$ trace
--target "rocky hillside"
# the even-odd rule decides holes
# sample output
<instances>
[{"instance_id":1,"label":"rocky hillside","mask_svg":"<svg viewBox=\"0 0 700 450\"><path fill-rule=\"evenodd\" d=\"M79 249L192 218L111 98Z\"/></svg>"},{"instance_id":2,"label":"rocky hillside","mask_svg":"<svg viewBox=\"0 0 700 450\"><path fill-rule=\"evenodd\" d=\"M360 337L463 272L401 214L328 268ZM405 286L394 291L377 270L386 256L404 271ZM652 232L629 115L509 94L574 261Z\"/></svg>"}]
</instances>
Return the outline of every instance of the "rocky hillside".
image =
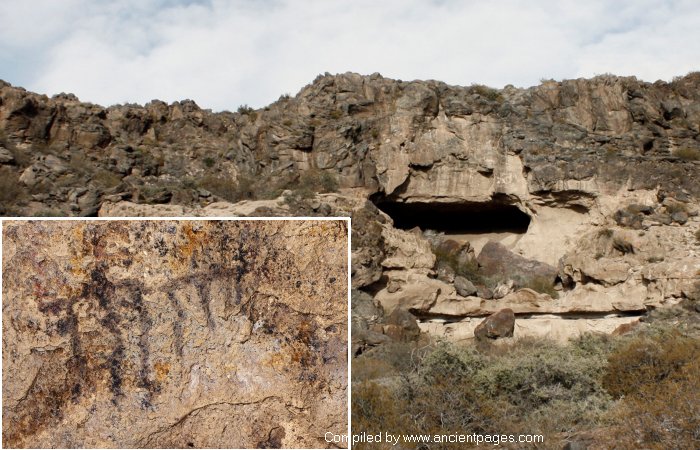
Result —
<instances>
[{"instance_id":1,"label":"rocky hillside","mask_svg":"<svg viewBox=\"0 0 700 450\"><path fill-rule=\"evenodd\" d=\"M659 306L697 302L700 261L698 203L700 189L700 73L691 73L666 84L605 75L588 80L548 81L530 89L450 86L436 81L404 81L353 74L320 76L293 97L284 96L266 108L255 110L242 106L235 112L211 113L189 101L103 107L79 102L74 96L64 94L49 98L3 83L0 89L1 200L4 215L351 215L353 219L353 282L358 298L369 295L368 316L357 316L356 350L413 333L413 324L397 310L418 318L420 329L457 340L470 339L485 316L510 308L515 336L542 335L563 339L587 331L611 332Z\"/></svg>"}]
</instances>

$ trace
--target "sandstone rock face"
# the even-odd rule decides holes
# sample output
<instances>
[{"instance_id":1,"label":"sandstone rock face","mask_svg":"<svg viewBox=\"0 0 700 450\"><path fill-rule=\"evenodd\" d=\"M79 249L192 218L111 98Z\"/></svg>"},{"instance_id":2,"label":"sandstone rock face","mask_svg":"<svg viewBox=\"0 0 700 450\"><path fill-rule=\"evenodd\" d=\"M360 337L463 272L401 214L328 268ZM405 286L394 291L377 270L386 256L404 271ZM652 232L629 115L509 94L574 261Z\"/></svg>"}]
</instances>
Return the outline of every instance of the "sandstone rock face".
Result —
<instances>
[{"instance_id":1,"label":"sandstone rock face","mask_svg":"<svg viewBox=\"0 0 700 450\"><path fill-rule=\"evenodd\" d=\"M324 432L345 433L347 424L347 222L337 221L59 221L5 222L3 231L3 447L239 447L243 448L326 447Z\"/></svg>"},{"instance_id":2,"label":"sandstone rock face","mask_svg":"<svg viewBox=\"0 0 700 450\"><path fill-rule=\"evenodd\" d=\"M69 94L47 98L0 82L1 171L8 194L0 196L1 215L99 215L108 216L334 215L353 217L352 286L373 296L389 315L396 308L412 312L422 328L443 336L473 336L473 322L509 306L516 315L516 337L530 334L564 339L588 331L609 331L651 309L674 304L692 295L700 264L697 238L700 185L700 73L692 73L671 82L646 83L631 77L601 76L590 79L548 81L529 89L450 86L437 81L404 81L349 73L320 76L293 97L285 97L261 110L213 113L199 108L191 101L103 107L82 103ZM452 264L445 264L444 255L454 255ZM500 255L486 262L492 249ZM480 267L472 261L483 252Z\"/></svg>"}]
</instances>

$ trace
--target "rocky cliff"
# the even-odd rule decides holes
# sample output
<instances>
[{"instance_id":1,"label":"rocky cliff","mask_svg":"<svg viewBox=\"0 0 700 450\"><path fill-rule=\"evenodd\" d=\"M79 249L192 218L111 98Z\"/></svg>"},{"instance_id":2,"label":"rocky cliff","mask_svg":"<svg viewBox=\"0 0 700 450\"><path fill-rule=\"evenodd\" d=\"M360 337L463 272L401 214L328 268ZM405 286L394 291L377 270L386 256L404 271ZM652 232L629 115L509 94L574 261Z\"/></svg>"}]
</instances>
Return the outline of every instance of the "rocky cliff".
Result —
<instances>
[{"instance_id":1,"label":"rocky cliff","mask_svg":"<svg viewBox=\"0 0 700 450\"><path fill-rule=\"evenodd\" d=\"M424 330L458 339L470 338L481 319L505 307L515 311L515 336L546 335L563 339L585 331L610 332L643 316L647 310L695 299L700 265L698 202L700 195L700 73L692 73L673 81L652 83L606 75L587 80L547 81L531 89L450 86L436 81L404 81L353 74L320 76L293 97L284 96L264 109L217 113L201 110L191 101L105 107L81 103L70 94L49 98L3 84L0 93L4 215L35 215L351 215L353 219L353 286L371 295L388 316L395 308L412 313ZM386 336L386 325L369 328L357 338L359 348L362 342Z\"/></svg>"}]
</instances>

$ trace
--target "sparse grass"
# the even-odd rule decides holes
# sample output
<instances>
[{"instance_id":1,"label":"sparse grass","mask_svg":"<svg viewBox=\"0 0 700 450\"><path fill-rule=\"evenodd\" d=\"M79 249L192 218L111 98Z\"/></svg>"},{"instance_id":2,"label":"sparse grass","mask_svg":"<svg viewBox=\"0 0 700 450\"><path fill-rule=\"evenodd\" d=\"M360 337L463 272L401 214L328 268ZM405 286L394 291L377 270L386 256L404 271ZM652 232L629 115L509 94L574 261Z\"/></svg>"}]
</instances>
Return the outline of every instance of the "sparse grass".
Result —
<instances>
[{"instance_id":1,"label":"sparse grass","mask_svg":"<svg viewBox=\"0 0 700 450\"><path fill-rule=\"evenodd\" d=\"M243 115L244 115L248 116L251 121L255 122L257 118L257 112L251 107L246 104L245 104L238 107L237 112Z\"/></svg>"},{"instance_id":2,"label":"sparse grass","mask_svg":"<svg viewBox=\"0 0 700 450\"><path fill-rule=\"evenodd\" d=\"M104 189L107 189L115 187L121 183L121 177L113 172L103 169L98 169L92 177L92 181L98 186Z\"/></svg>"},{"instance_id":3,"label":"sparse grass","mask_svg":"<svg viewBox=\"0 0 700 450\"><path fill-rule=\"evenodd\" d=\"M489 284L480 272L478 263L472 259L468 259L461 261L458 254L455 253L437 246L432 249L432 250L436 257L436 264L444 263L445 264L452 268L456 275L463 276L475 284Z\"/></svg>"},{"instance_id":4,"label":"sparse grass","mask_svg":"<svg viewBox=\"0 0 700 450\"><path fill-rule=\"evenodd\" d=\"M681 212L687 213L688 212L687 207L684 203L677 202L673 202L666 205L665 208L668 214L673 214Z\"/></svg>"},{"instance_id":5,"label":"sparse grass","mask_svg":"<svg viewBox=\"0 0 700 450\"><path fill-rule=\"evenodd\" d=\"M329 117L334 120L336 120L340 119L343 115L342 111L338 109L334 110L329 113Z\"/></svg>"},{"instance_id":6,"label":"sparse grass","mask_svg":"<svg viewBox=\"0 0 700 450\"><path fill-rule=\"evenodd\" d=\"M338 184L337 180L333 174L327 171L323 171L318 169L309 169L301 173L296 183L291 183L285 186L286 189L291 189L299 196L304 199L312 198L317 193L323 193L336 192L338 188Z\"/></svg>"},{"instance_id":7,"label":"sparse grass","mask_svg":"<svg viewBox=\"0 0 700 450\"><path fill-rule=\"evenodd\" d=\"M612 237L614 233L612 229L608 228L603 228L598 231L598 236L602 238L610 238Z\"/></svg>"},{"instance_id":8,"label":"sparse grass","mask_svg":"<svg viewBox=\"0 0 700 450\"><path fill-rule=\"evenodd\" d=\"M471 88L473 92L474 92L483 97L491 101L502 101L503 99L501 92L498 90L484 85L474 84Z\"/></svg>"},{"instance_id":9,"label":"sparse grass","mask_svg":"<svg viewBox=\"0 0 700 450\"><path fill-rule=\"evenodd\" d=\"M240 175L236 181L231 178L213 175L207 175L200 180L196 185L207 190L213 194L231 202L237 202L243 200L256 198L253 178L246 175Z\"/></svg>"},{"instance_id":10,"label":"sparse grass","mask_svg":"<svg viewBox=\"0 0 700 450\"><path fill-rule=\"evenodd\" d=\"M674 156L676 156L684 160L689 161L696 161L700 160L700 150L686 147L687 148L680 148L673 152Z\"/></svg>"},{"instance_id":11,"label":"sparse grass","mask_svg":"<svg viewBox=\"0 0 700 450\"><path fill-rule=\"evenodd\" d=\"M700 243L700 227L699 229L695 231L694 236L696 240L697 243Z\"/></svg>"},{"instance_id":12,"label":"sparse grass","mask_svg":"<svg viewBox=\"0 0 700 450\"><path fill-rule=\"evenodd\" d=\"M0 167L0 205L3 209L7 209L10 205L14 204L25 195L25 191L23 190L19 180L19 176L15 171L10 168L4 167Z\"/></svg>"},{"instance_id":13,"label":"sparse grass","mask_svg":"<svg viewBox=\"0 0 700 450\"><path fill-rule=\"evenodd\" d=\"M44 208L46 209L42 209L33 215L35 217L61 217L66 215L59 210L50 208Z\"/></svg>"},{"instance_id":14,"label":"sparse grass","mask_svg":"<svg viewBox=\"0 0 700 450\"><path fill-rule=\"evenodd\" d=\"M546 294L555 299L559 298L559 293L555 289L552 280L547 279L546 277L536 276L526 281L526 283L521 287L529 288L537 292L541 293Z\"/></svg>"}]
</instances>

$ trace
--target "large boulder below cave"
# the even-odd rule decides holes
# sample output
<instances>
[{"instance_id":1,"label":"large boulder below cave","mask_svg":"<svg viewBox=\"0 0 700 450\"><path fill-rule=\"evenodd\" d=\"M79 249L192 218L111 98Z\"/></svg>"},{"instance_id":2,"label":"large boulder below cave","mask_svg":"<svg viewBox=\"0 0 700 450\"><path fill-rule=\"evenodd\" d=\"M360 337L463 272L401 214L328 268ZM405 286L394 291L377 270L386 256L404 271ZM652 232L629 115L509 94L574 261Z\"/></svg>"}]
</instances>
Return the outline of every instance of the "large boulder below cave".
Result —
<instances>
[{"instance_id":1,"label":"large boulder below cave","mask_svg":"<svg viewBox=\"0 0 700 450\"><path fill-rule=\"evenodd\" d=\"M512 337L513 335L515 324L515 316L513 310L509 308L505 308L489 316L478 325L474 331L475 337L480 340L489 339L496 339L506 337Z\"/></svg>"},{"instance_id":2,"label":"large boulder below cave","mask_svg":"<svg viewBox=\"0 0 700 450\"><path fill-rule=\"evenodd\" d=\"M420 329L414 316L409 312L403 309L397 308L387 317L384 327L384 333L391 338L397 341L410 341L416 339L420 334Z\"/></svg>"},{"instance_id":3,"label":"large boulder below cave","mask_svg":"<svg viewBox=\"0 0 700 450\"><path fill-rule=\"evenodd\" d=\"M557 269L551 265L538 261L525 258L510 251L503 245L497 242L489 241L482 249L477 259L482 274L487 277L496 277L504 279L508 278L516 281L517 287L523 287L527 285L532 281L537 279L554 281L557 274Z\"/></svg>"}]
</instances>

